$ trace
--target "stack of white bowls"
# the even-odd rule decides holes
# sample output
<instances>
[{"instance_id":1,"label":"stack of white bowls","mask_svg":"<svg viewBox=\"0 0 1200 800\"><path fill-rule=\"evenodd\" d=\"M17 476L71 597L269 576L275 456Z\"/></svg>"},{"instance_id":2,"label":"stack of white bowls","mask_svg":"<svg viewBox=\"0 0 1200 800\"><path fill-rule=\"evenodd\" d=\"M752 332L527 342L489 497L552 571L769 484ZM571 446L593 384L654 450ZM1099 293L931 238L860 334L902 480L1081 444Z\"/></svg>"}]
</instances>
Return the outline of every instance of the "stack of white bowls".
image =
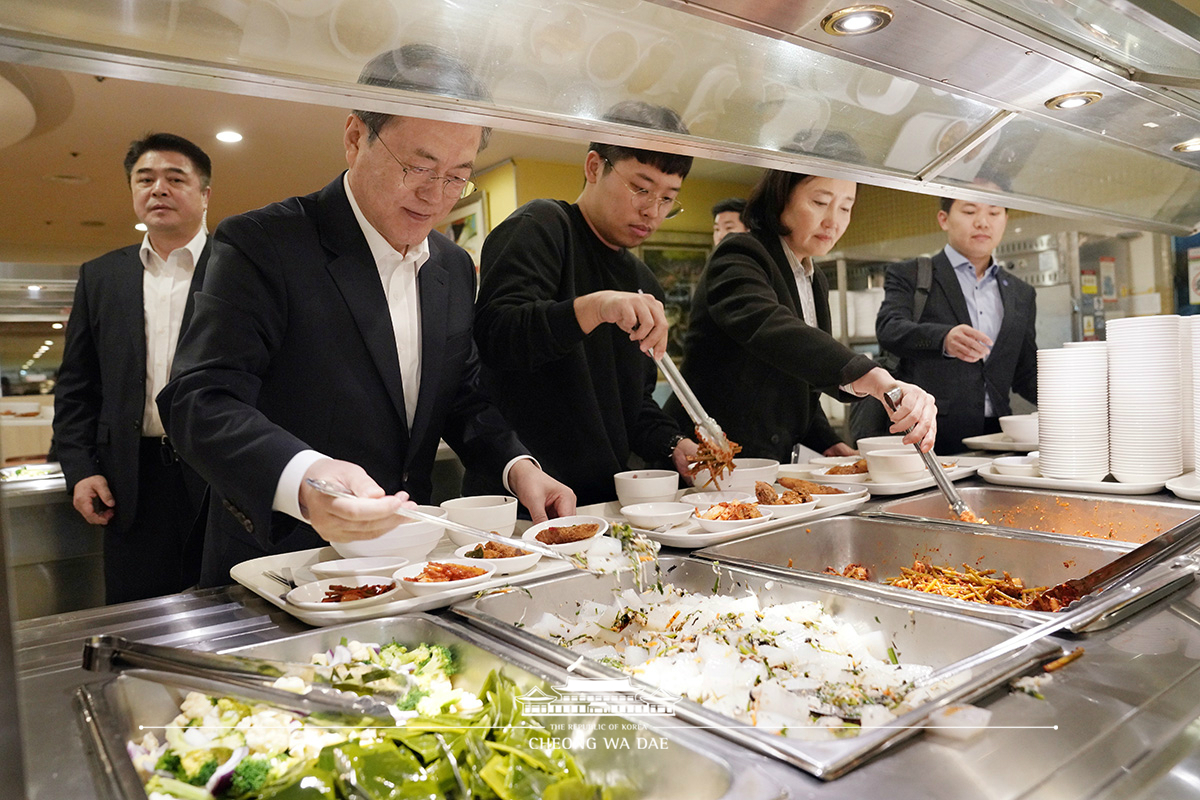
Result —
<instances>
[{"instance_id":1,"label":"stack of white bowls","mask_svg":"<svg viewBox=\"0 0 1200 800\"><path fill-rule=\"evenodd\" d=\"M1103 342L1085 342L1037 352L1039 470L1044 477L1066 480L1093 481L1103 480L1109 472L1108 384L1107 348Z\"/></svg>"},{"instance_id":2,"label":"stack of white bowls","mask_svg":"<svg viewBox=\"0 0 1200 800\"><path fill-rule=\"evenodd\" d=\"M1180 387L1180 324L1176 314L1113 320L1106 325L1109 363L1110 439L1110 469L1116 480L1124 482L1147 482L1164 481L1180 475L1183 471L1182 402Z\"/></svg>"},{"instance_id":3,"label":"stack of white bowls","mask_svg":"<svg viewBox=\"0 0 1200 800\"><path fill-rule=\"evenodd\" d=\"M1195 469L1195 453L1196 435L1200 420L1196 410L1197 385L1197 372L1194 368L1194 359L1200 356L1195 337L1200 337L1200 317L1179 317L1180 368L1179 373L1182 413L1182 468L1185 473Z\"/></svg>"}]
</instances>

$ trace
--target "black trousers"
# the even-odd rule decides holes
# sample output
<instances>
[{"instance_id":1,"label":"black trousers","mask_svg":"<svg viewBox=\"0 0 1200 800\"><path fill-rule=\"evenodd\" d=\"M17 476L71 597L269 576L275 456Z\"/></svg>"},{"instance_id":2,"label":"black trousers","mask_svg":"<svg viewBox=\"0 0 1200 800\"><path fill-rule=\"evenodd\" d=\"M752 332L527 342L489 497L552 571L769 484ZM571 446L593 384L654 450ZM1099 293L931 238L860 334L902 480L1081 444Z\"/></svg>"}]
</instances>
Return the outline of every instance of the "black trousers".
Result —
<instances>
[{"instance_id":1,"label":"black trousers","mask_svg":"<svg viewBox=\"0 0 1200 800\"><path fill-rule=\"evenodd\" d=\"M199 578L203 539L203 525L196 522L203 498L204 484L194 471L176 458L170 448L159 437L142 437L139 456L139 481L137 505L132 522L121 532L106 530L104 536L105 601L110 604L148 598L178 592L195 585ZM117 513L124 511L118 503Z\"/></svg>"}]
</instances>

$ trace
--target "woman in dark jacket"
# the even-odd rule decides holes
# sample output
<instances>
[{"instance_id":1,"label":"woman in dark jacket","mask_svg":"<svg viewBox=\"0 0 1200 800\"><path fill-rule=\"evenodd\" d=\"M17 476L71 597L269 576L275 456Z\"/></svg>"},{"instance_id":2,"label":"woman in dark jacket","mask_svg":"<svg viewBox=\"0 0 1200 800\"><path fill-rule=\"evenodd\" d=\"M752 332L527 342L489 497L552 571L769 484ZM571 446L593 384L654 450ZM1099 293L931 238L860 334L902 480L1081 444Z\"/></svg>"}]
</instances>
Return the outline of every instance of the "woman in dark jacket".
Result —
<instances>
[{"instance_id":1,"label":"woman in dark jacket","mask_svg":"<svg viewBox=\"0 0 1200 800\"><path fill-rule=\"evenodd\" d=\"M694 294L681 371L705 408L742 449L742 455L789 461L795 442L829 455L853 454L832 429L819 405L819 392L824 391L847 400L870 395L881 403L883 393L900 384L905 397L892 418L895 433L916 426L906 440L932 449L936 428L934 398L914 385L898 382L868 357L851 351L831 336L827 283L821 271L813 269L812 258L827 255L848 225L856 192L855 182L773 170L765 173L750 195L744 217L751 232L727 235L711 256ZM667 406L684 424L686 416L674 397Z\"/></svg>"}]
</instances>

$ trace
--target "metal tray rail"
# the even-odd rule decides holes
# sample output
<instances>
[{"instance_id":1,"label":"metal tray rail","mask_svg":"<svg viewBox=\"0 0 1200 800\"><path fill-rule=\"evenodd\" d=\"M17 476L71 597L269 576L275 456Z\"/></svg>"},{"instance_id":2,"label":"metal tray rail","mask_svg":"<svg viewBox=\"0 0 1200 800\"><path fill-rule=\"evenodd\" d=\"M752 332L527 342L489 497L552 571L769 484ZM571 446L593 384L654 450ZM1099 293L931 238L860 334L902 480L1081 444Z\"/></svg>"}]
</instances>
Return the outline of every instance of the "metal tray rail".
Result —
<instances>
[{"instance_id":1,"label":"metal tray rail","mask_svg":"<svg viewBox=\"0 0 1200 800\"><path fill-rule=\"evenodd\" d=\"M975 568L1003 570L1033 586L1050 586L1093 572L1131 549L1128 544L1079 539L1062 541L1024 531L986 527L969 529L944 523L920 523L907 519L841 516L714 546L692 553L697 558L752 567L776 573L843 582L852 591L861 590L870 596L887 598L889 602L909 602L1016 626L1031 627L1053 618L1054 614L966 601L884 585L881 580L920 559L955 566L965 563ZM1146 576L1137 593L1115 587L1108 592L1126 591L1129 599L1085 627L1089 632L1109 627L1193 579L1197 566L1190 557L1168 563ZM825 567L842 568L851 562L866 567L875 579L871 583L823 574ZM1070 627L1075 634L1085 628Z\"/></svg>"},{"instance_id":2,"label":"metal tray rail","mask_svg":"<svg viewBox=\"0 0 1200 800\"><path fill-rule=\"evenodd\" d=\"M589 774L598 779L609 776L633 784L636 798L675 797L768 800L785 797L786 768L672 717L632 717L609 714L581 715L543 720L574 745L570 751ZM141 782L126 753L126 742L143 726L160 726L177 715L180 702L189 690L255 699L307 711L302 697L278 690L245 688L200 678L148 670L129 670L107 682L84 686L76 694L76 706L90 746L96 782L109 797L142 800L145 796ZM306 632L288 638L228 651L283 660L307 659L316 652L335 646L343 637L362 641L442 644L455 650L464 668L455 681L459 686L480 686L490 670L501 669L524 688L563 685L572 676L566 670L538 661L527 653L487 637L459 622L421 615L358 622ZM643 749L638 740L659 742L659 746Z\"/></svg>"},{"instance_id":3,"label":"metal tray rail","mask_svg":"<svg viewBox=\"0 0 1200 800\"><path fill-rule=\"evenodd\" d=\"M843 581L825 581L775 574L750 568L719 565L699 559L663 557L664 580L688 591L709 595L732 595L755 591L764 604L811 600L823 601L827 612L865 629L881 629L904 661L942 669L1010 639L1014 629L976 618L968 618L913 604L848 591ZM789 763L825 780L835 779L918 732L933 712L948 705L980 698L993 688L1063 651L1062 643L1052 638L1044 638L975 666L951 688L884 727L864 729L855 736L821 742L781 736L758 730L684 698L674 706L677 717L710 729L746 747ZM600 577L567 575L524 584L529 593L483 596L454 606L453 610L487 632L555 664L571 667L574 675L620 681L628 675L529 633L517 626L546 612L573 613L578 602L610 600L614 592L633 587L631 577ZM631 679L636 691L645 693L671 689Z\"/></svg>"}]
</instances>

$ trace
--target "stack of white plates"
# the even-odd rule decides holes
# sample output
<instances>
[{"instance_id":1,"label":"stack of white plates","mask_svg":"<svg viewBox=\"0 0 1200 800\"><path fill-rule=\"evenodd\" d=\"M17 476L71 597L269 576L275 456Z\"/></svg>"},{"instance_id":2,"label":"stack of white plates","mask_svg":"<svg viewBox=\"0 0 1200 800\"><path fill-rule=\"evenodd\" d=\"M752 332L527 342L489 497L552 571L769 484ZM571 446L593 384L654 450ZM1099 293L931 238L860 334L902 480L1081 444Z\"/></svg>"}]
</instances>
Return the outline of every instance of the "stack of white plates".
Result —
<instances>
[{"instance_id":1,"label":"stack of white plates","mask_svg":"<svg viewBox=\"0 0 1200 800\"><path fill-rule=\"evenodd\" d=\"M1200 357L1200 315L1187 316L1191 349L1191 396L1193 411L1192 425L1194 450L1200 446L1200 369L1196 368L1194 361ZM1193 464L1192 470L1198 465ZM1183 424L1187 424L1186 418ZM1200 462L1200 458L1195 460Z\"/></svg>"},{"instance_id":2,"label":"stack of white plates","mask_svg":"<svg viewBox=\"0 0 1200 800\"><path fill-rule=\"evenodd\" d=\"M1196 434L1200 417L1196 416L1197 376L1193 361L1200 353L1196 348L1197 343L1193 337L1200 337L1200 317L1179 317L1180 368L1179 373L1182 415L1182 468L1185 473L1195 469L1195 450Z\"/></svg>"},{"instance_id":3,"label":"stack of white plates","mask_svg":"<svg viewBox=\"0 0 1200 800\"><path fill-rule=\"evenodd\" d=\"M1182 402L1179 371L1180 367L1179 318L1176 314L1111 320L1107 326L1109 366L1110 440L1110 469L1116 480L1124 482L1170 480L1183 472Z\"/></svg>"},{"instance_id":4,"label":"stack of white plates","mask_svg":"<svg viewBox=\"0 0 1200 800\"><path fill-rule=\"evenodd\" d=\"M1084 342L1057 349L1037 351L1039 468L1043 476L1056 479L1095 481L1103 480L1109 472L1108 384L1107 348L1103 342Z\"/></svg>"}]
</instances>

